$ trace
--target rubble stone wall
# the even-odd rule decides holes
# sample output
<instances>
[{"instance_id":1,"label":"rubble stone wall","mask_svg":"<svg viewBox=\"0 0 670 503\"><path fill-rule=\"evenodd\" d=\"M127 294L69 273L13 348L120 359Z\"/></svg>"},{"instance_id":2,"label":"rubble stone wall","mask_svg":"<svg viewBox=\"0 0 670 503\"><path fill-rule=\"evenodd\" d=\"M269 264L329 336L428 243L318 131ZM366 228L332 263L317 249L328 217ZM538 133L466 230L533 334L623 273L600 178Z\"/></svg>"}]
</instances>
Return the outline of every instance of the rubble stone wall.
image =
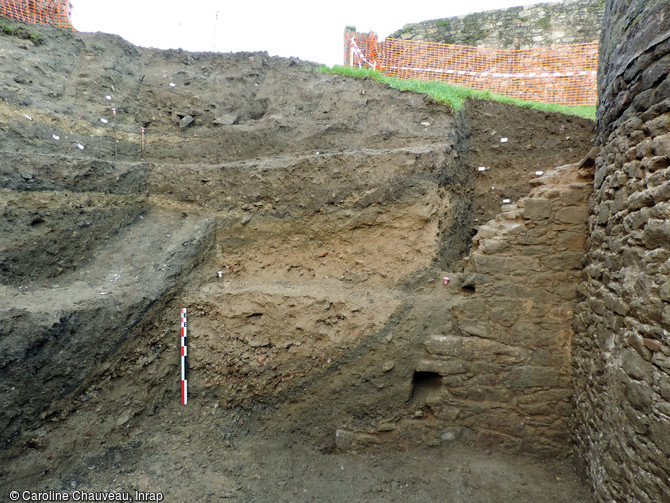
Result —
<instances>
[{"instance_id":1,"label":"rubble stone wall","mask_svg":"<svg viewBox=\"0 0 670 503\"><path fill-rule=\"evenodd\" d=\"M395 38L452 44L511 49L522 49L563 44L589 43L598 41L604 8L604 0L567 0L560 2L540 3L532 5L445 18L405 25L402 29L389 36Z\"/></svg>"},{"instance_id":2,"label":"rubble stone wall","mask_svg":"<svg viewBox=\"0 0 670 503\"><path fill-rule=\"evenodd\" d=\"M442 333L431 336L424 343L424 357L418 361L416 372L441 376L441 391L427 401L444 436L471 443L482 449L503 449L513 452L527 452L545 456L569 453L571 446L570 416L573 412L571 366L572 321L581 271L592 182L592 170L583 163L559 167L532 182L535 186L529 196L505 206L499 216L480 227L462 273L456 274L448 288L457 296L451 309L451 323Z\"/></svg>"},{"instance_id":3,"label":"rubble stone wall","mask_svg":"<svg viewBox=\"0 0 670 503\"><path fill-rule=\"evenodd\" d=\"M601 151L597 159L583 284L575 324L574 376L576 389L575 433L578 451L598 501L670 502L670 4L665 0L608 0L600 50L598 125Z\"/></svg>"}]
</instances>

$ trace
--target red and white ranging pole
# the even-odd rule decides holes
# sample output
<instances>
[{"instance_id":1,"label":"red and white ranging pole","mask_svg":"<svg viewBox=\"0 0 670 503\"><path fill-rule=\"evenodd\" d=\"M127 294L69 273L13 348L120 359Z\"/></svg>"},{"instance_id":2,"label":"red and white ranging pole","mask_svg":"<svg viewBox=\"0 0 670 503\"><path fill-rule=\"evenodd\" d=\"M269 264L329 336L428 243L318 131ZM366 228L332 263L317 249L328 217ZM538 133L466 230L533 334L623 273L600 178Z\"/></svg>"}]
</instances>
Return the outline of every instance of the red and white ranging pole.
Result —
<instances>
[{"instance_id":1,"label":"red and white ranging pole","mask_svg":"<svg viewBox=\"0 0 670 503\"><path fill-rule=\"evenodd\" d=\"M187 404L188 397L187 374L187 308L181 308L181 320L180 324L181 330L181 388L182 404Z\"/></svg>"}]
</instances>

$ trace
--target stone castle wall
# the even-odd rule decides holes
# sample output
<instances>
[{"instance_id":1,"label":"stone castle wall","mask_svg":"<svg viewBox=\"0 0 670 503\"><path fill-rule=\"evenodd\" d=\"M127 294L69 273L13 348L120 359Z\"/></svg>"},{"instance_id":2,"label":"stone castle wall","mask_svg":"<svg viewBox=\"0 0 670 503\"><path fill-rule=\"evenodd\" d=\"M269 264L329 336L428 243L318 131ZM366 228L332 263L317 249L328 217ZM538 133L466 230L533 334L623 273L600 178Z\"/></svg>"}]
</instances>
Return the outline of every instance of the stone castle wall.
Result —
<instances>
[{"instance_id":1,"label":"stone castle wall","mask_svg":"<svg viewBox=\"0 0 670 503\"><path fill-rule=\"evenodd\" d=\"M519 49L566 44L598 42L604 9L604 0L566 0L562 2L541 3L535 5L469 14L462 16L432 20L407 25L388 37L395 38L452 44L511 49Z\"/></svg>"},{"instance_id":2,"label":"stone castle wall","mask_svg":"<svg viewBox=\"0 0 670 503\"><path fill-rule=\"evenodd\" d=\"M585 279L580 289L583 298L577 309L574 366L576 416L575 424L578 453L599 502L670 503L670 4L665 0L608 0L600 49L598 124L601 153L597 158L585 267Z\"/></svg>"}]
</instances>

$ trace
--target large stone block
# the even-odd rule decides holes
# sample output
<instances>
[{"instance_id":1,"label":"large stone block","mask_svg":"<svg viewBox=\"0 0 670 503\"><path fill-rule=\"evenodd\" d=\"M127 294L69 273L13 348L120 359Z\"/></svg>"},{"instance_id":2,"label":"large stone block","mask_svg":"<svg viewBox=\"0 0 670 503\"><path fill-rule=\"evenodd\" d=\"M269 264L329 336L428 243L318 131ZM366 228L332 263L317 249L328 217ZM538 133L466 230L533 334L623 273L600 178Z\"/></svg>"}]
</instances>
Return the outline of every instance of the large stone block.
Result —
<instances>
[{"instance_id":1,"label":"large stone block","mask_svg":"<svg viewBox=\"0 0 670 503\"><path fill-rule=\"evenodd\" d=\"M649 172L655 172L667 168L670 164L670 158L667 156L656 156L652 157L646 157L640 164L640 166Z\"/></svg>"},{"instance_id":2,"label":"large stone block","mask_svg":"<svg viewBox=\"0 0 670 503\"><path fill-rule=\"evenodd\" d=\"M529 388L536 387L551 388L556 386L558 382L558 371L554 368L534 366L521 366L509 372L504 378L506 385L512 388Z\"/></svg>"},{"instance_id":3,"label":"large stone block","mask_svg":"<svg viewBox=\"0 0 670 503\"><path fill-rule=\"evenodd\" d=\"M558 366L565 363L565 355L557 354L553 351L545 349L534 349L531 354L530 363L537 365L544 366Z\"/></svg>"},{"instance_id":4,"label":"large stone block","mask_svg":"<svg viewBox=\"0 0 670 503\"><path fill-rule=\"evenodd\" d=\"M503 282L496 284L494 289L495 295L501 298L514 299L533 299L542 302L548 302L552 300L552 294L542 287L547 286L546 282L538 281L533 275L529 275L526 281L522 284Z\"/></svg>"},{"instance_id":5,"label":"large stone block","mask_svg":"<svg viewBox=\"0 0 670 503\"><path fill-rule=\"evenodd\" d=\"M624 317L628 312L630 308L621 298L616 295L612 294L608 292L602 292L603 300L606 308L610 311L618 314Z\"/></svg>"},{"instance_id":6,"label":"large stone block","mask_svg":"<svg viewBox=\"0 0 670 503\"><path fill-rule=\"evenodd\" d=\"M652 143L652 138L647 138L640 142L636 148L636 154L638 159L642 159L648 156L652 155L653 150Z\"/></svg>"},{"instance_id":7,"label":"large stone block","mask_svg":"<svg viewBox=\"0 0 670 503\"><path fill-rule=\"evenodd\" d=\"M496 254L501 253L507 251L510 247L510 243L506 240L497 237L490 239L481 239L479 243L479 248L483 253L488 254Z\"/></svg>"},{"instance_id":8,"label":"large stone block","mask_svg":"<svg viewBox=\"0 0 670 503\"><path fill-rule=\"evenodd\" d=\"M545 347L555 341L555 334L553 331L544 329L541 326L530 321L519 321L511 327L510 334L510 343L512 344L530 348L541 347Z\"/></svg>"},{"instance_id":9,"label":"large stone block","mask_svg":"<svg viewBox=\"0 0 670 503\"><path fill-rule=\"evenodd\" d=\"M666 280L663 284L660 289L659 294L661 299L666 302L670 302L670 280Z\"/></svg>"},{"instance_id":10,"label":"large stone block","mask_svg":"<svg viewBox=\"0 0 670 503\"><path fill-rule=\"evenodd\" d=\"M634 408L641 411L648 412L653 400L654 392L650 385L642 382L626 379L625 381L626 393L626 397Z\"/></svg>"},{"instance_id":11,"label":"large stone block","mask_svg":"<svg viewBox=\"0 0 670 503\"><path fill-rule=\"evenodd\" d=\"M609 220L610 214L611 214L610 209L611 204L610 200L598 205L594 210L595 214L595 218L598 225L606 225Z\"/></svg>"},{"instance_id":12,"label":"large stone block","mask_svg":"<svg viewBox=\"0 0 670 503\"><path fill-rule=\"evenodd\" d=\"M624 228L627 232L643 228L650 218L650 214L651 210L648 208L643 208L638 211L633 212L628 214L623 220Z\"/></svg>"},{"instance_id":13,"label":"large stone block","mask_svg":"<svg viewBox=\"0 0 670 503\"><path fill-rule=\"evenodd\" d=\"M481 338L492 339L498 339L500 332L497 328L486 323L475 320L463 320L458 323L458 328L462 333Z\"/></svg>"},{"instance_id":14,"label":"large stone block","mask_svg":"<svg viewBox=\"0 0 670 503\"><path fill-rule=\"evenodd\" d=\"M659 204L658 203L670 200L670 183L664 183L659 186L654 188L652 192L652 196L655 203Z\"/></svg>"},{"instance_id":15,"label":"large stone block","mask_svg":"<svg viewBox=\"0 0 670 503\"><path fill-rule=\"evenodd\" d=\"M653 52L649 52L643 54L632 62L625 71L623 75L624 79L627 83L631 82L640 72L646 69L653 60Z\"/></svg>"},{"instance_id":16,"label":"large stone block","mask_svg":"<svg viewBox=\"0 0 670 503\"><path fill-rule=\"evenodd\" d=\"M670 130L670 116L666 115L662 115L647 122L644 127L645 131L652 136L662 135Z\"/></svg>"},{"instance_id":17,"label":"large stone block","mask_svg":"<svg viewBox=\"0 0 670 503\"><path fill-rule=\"evenodd\" d=\"M589 207L585 205L581 206L572 206L560 209L556 214L556 220L560 222L570 224L574 224L581 223L586 224L590 211Z\"/></svg>"},{"instance_id":18,"label":"large stone block","mask_svg":"<svg viewBox=\"0 0 670 503\"><path fill-rule=\"evenodd\" d=\"M670 456L670 421L656 419L651 422L649 430L650 430L650 437L655 444L666 456Z\"/></svg>"},{"instance_id":19,"label":"large stone block","mask_svg":"<svg viewBox=\"0 0 670 503\"><path fill-rule=\"evenodd\" d=\"M519 272L517 273L526 273L530 271L537 271L539 268L539 264L536 258L521 256L497 256L491 255L475 254L474 259L474 264L477 272L486 274Z\"/></svg>"},{"instance_id":20,"label":"large stone block","mask_svg":"<svg viewBox=\"0 0 670 503\"><path fill-rule=\"evenodd\" d=\"M646 247L652 249L661 247L666 248L670 248L670 222L657 220L655 221L649 221L645 227L643 233L643 240Z\"/></svg>"},{"instance_id":21,"label":"large stone block","mask_svg":"<svg viewBox=\"0 0 670 503\"><path fill-rule=\"evenodd\" d=\"M663 399L670 403L670 376L663 376L662 375L661 380L659 385L660 393Z\"/></svg>"},{"instance_id":22,"label":"large stone block","mask_svg":"<svg viewBox=\"0 0 670 503\"><path fill-rule=\"evenodd\" d=\"M648 173L645 179L647 186L654 192L660 187L668 183L668 181L670 178L670 170L666 169L661 169L654 172Z\"/></svg>"},{"instance_id":23,"label":"large stone block","mask_svg":"<svg viewBox=\"0 0 670 503\"><path fill-rule=\"evenodd\" d=\"M457 317L464 316L481 319L485 319L488 312L488 305L482 299L473 298L464 301L454 307L454 313L458 315Z\"/></svg>"},{"instance_id":24,"label":"large stone block","mask_svg":"<svg viewBox=\"0 0 670 503\"><path fill-rule=\"evenodd\" d=\"M459 359L434 360L432 359L422 359L417 362L415 370L419 372L430 372L445 376L463 374L469 372L469 365L465 362Z\"/></svg>"},{"instance_id":25,"label":"large stone block","mask_svg":"<svg viewBox=\"0 0 670 503\"><path fill-rule=\"evenodd\" d=\"M567 281L562 281L554 288L554 293L560 300L565 301L572 302L577 300L578 292L578 285L577 280L571 281L569 277Z\"/></svg>"},{"instance_id":26,"label":"large stone block","mask_svg":"<svg viewBox=\"0 0 670 503\"><path fill-rule=\"evenodd\" d=\"M665 306L663 309L661 317L662 322L664 327L670 328L670 306Z\"/></svg>"},{"instance_id":27,"label":"large stone block","mask_svg":"<svg viewBox=\"0 0 670 503\"><path fill-rule=\"evenodd\" d=\"M552 255L543 257L541 260L542 265L546 268L556 271L565 271L575 269L581 269L581 263L584 255L582 251L567 251L560 253L556 253Z\"/></svg>"},{"instance_id":28,"label":"large stone block","mask_svg":"<svg viewBox=\"0 0 670 503\"><path fill-rule=\"evenodd\" d=\"M633 349L627 349L622 354L622 367L628 376L638 380L642 380L648 383L652 383L653 373L653 365L646 361Z\"/></svg>"},{"instance_id":29,"label":"large stone block","mask_svg":"<svg viewBox=\"0 0 670 503\"><path fill-rule=\"evenodd\" d=\"M670 133L666 133L666 134L656 137L652 140L651 144L653 151L656 156L661 156L670 157Z\"/></svg>"},{"instance_id":30,"label":"large stone block","mask_svg":"<svg viewBox=\"0 0 670 503\"><path fill-rule=\"evenodd\" d=\"M431 335L424 343L424 347L428 353L435 355L458 356L468 359L469 355L467 357L463 345L463 337L451 335Z\"/></svg>"},{"instance_id":31,"label":"large stone block","mask_svg":"<svg viewBox=\"0 0 670 503\"><path fill-rule=\"evenodd\" d=\"M438 356L447 356L469 361L480 359L487 359L492 362L495 356L500 355L523 358L527 353L521 349L491 340L474 337L451 335L433 335L425 341L424 346L429 353Z\"/></svg>"},{"instance_id":32,"label":"large stone block","mask_svg":"<svg viewBox=\"0 0 670 503\"><path fill-rule=\"evenodd\" d=\"M537 243L526 246L518 247L514 250L519 256L543 256L555 252L555 247L551 246L555 240L555 235L553 232L552 234L542 238L536 238ZM528 240L525 236L523 240ZM529 244L520 242L519 244Z\"/></svg>"},{"instance_id":33,"label":"large stone block","mask_svg":"<svg viewBox=\"0 0 670 503\"><path fill-rule=\"evenodd\" d=\"M574 250L584 250L586 236L586 232L561 232L558 236L556 243L558 247L563 248Z\"/></svg>"},{"instance_id":34,"label":"large stone block","mask_svg":"<svg viewBox=\"0 0 670 503\"><path fill-rule=\"evenodd\" d=\"M524 203L524 218L536 221L550 218L551 212L551 201L544 198L527 198Z\"/></svg>"}]
</instances>

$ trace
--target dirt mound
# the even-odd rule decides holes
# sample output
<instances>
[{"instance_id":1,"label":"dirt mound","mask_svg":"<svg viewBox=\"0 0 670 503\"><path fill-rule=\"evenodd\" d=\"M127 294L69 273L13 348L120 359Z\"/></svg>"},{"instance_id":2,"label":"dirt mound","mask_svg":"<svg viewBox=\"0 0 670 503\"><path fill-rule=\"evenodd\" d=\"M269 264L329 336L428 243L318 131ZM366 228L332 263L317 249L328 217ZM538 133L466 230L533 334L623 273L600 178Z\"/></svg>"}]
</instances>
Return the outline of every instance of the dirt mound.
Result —
<instances>
[{"instance_id":1,"label":"dirt mound","mask_svg":"<svg viewBox=\"0 0 670 503\"><path fill-rule=\"evenodd\" d=\"M1 435L5 443L0 486L4 489L161 490L175 500L296 500L423 501L435 496L442 475L453 482L454 501L489 501L493 485L514 500L523 484L534 484L527 501L566 496L565 502L585 497L578 483L496 456L493 483L481 474L490 462L471 453L452 474L428 475L424 459L436 461L449 443L414 453L418 463L398 473L404 454L381 458L320 454L333 451L338 427L382 431L390 419L414 415L412 358L419 338L447 322L441 276L457 267L478 225L498 214L503 199L525 196L535 171L578 160L589 150L594 127L589 121L485 102L469 102L459 115L418 94L391 89L373 80L354 80L318 73L313 65L292 59L269 58L265 53L207 54L139 49L116 37L42 30L47 44L35 47L24 41L0 36L0 128L4 137L0 167L2 226L0 367ZM189 308L191 401L186 408L178 404L177 314L180 307ZM334 497L332 479L354 486ZM191 481L187 491L171 477L176 470ZM510 483L503 471L511 465L519 476Z\"/></svg>"}]
</instances>

